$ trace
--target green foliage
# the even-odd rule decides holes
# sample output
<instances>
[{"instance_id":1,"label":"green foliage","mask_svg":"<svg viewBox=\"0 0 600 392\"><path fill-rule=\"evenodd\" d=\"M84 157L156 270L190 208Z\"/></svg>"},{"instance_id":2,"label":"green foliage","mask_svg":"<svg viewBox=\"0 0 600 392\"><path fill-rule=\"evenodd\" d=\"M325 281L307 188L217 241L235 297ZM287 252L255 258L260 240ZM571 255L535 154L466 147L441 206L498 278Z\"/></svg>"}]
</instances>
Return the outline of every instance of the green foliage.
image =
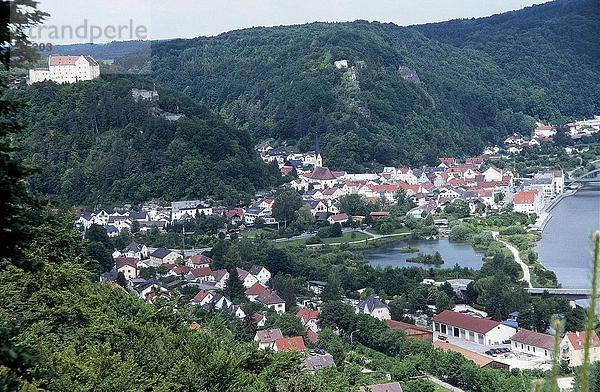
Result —
<instances>
[{"instance_id":1,"label":"green foliage","mask_svg":"<svg viewBox=\"0 0 600 392\"><path fill-rule=\"evenodd\" d=\"M304 151L313 147L315 130L322 132L322 149L328 166L353 171L372 163L389 164L395 161L410 163L434 162L441 155L479 153L484 144L500 141L506 135L516 131L527 133L533 129L535 118L546 120L568 117L588 117L598 112L600 76L594 26L598 10L592 6L593 0L586 0L570 5L564 0L557 6L545 6L497 17L502 23L488 23L486 19L406 28L377 22L325 23L239 30L212 37L153 44L151 66L157 79L201 101L257 136L293 141ZM333 62L346 58L355 70L337 70ZM416 71L419 81L404 78L399 65ZM567 79L560 81L552 76L561 74ZM566 38L577 36L575 45ZM568 9L568 13L556 12L561 7ZM350 81L353 72L358 83ZM594 93L580 94L588 89Z\"/></svg>"},{"instance_id":2,"label":"green foliage","mask_svg":"<svg viewBox=\"0 0 600 392\"><path fill-rule=\"evenodd\" d=\"M164 110L174 111L177 105L185 116L176 122L170 122L153 114L158 110L146 102L135 102L130 94L130 89L141 85L125 79L97 80L69 85L58 85L51 83L37 84L12 90L8 98L28 102L27 110L21 112L19 118L26 126L25 132L17 139L23 151L18 155L41 170L30 178L34 189L72 204L96 205L100 203L137 203L155 198L171 200L189 197L200 198L211 196L233 205L280 178L259 159L254 151L252 142L247 132L234 129L203 107L165 90L161 92L160 104Z\"/></svg>"},{"instance_id":3,"label":"green foliage","mask_svg":"<svg viewBox=\"0 0 600 392\"><path fill-rule=\"evenodd\" d=\"M244 292L245 292L245 288L239 276L237 268L231 268L229 272L229 276L225 284L225 288L223 291L226 296L235 303L239 303L241 301L245 301L246 299Z\"/></svg>"},{"instance_id":4,"label":"green foliage","mask_svg":"<svg viewBox=\"0 0 600 392\"><path fill-rule=\"evenodd\" d=\"M272 215L277 221L282 222L290 223L294 220L296 213L302 206L302 196L296 191L292 189L285 189L274 199L272 210Z\"/></svg>"}]
</instances>

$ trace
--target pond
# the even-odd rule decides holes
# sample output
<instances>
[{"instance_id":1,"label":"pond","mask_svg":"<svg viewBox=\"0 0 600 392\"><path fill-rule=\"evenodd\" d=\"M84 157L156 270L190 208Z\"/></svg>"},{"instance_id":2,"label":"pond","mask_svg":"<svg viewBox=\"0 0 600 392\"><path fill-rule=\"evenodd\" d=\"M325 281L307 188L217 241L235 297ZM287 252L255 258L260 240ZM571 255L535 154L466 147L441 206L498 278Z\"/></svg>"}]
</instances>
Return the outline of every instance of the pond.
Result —
<instances>
[{"instance_id":1,"label":"pond","mask_svg":"<svg viewBox=\"0 0 600 392\"><path fill-rule=\"evenodd\" d=\"M402 268L405 267L419 267L427 269L432 268L452 268L457 264L460 266L475 269L480 269L483 264L483 254L475 251L472 246L466 243L452 242L445 238L435 240L404 240L386 244L378 247L366 250L363 252L367 260L371 266L379 266L383 267L390 266ZM420 253L427 254L434 254L437 250L440 254L445 262L443 265L434 265L414 263L410 263L405 260L414 257L419 253L402 253L402 249L408 246L412 246L418 248Z\"/></svg>"}]
</instances>

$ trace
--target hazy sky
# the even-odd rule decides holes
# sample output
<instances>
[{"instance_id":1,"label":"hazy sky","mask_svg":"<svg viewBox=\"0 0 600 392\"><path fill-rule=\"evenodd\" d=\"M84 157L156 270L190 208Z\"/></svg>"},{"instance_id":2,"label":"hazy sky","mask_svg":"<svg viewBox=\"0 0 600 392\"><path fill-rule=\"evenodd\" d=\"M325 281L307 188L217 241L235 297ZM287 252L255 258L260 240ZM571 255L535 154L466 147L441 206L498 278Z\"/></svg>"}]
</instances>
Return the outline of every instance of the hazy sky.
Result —
<instances>
[{"instance_id":1,"label":"hazy sky","mask_svg":"<svg viewBox=\"0 0 600 392\"><path fill-rule=\"evenodd\" d=\"M32 39L37 42L67 43L86 42L106 42L114 40L145 39L187 38L205 35L215 35L223 32L246 27L298 24L316 21L350 21L358 19L372 20L407 25L461 18L480 17L542 3L548 0L334 0L137 0L40 0L39 8L51 14L42 27L31 32Z\"/></svg>"}]
</instances>

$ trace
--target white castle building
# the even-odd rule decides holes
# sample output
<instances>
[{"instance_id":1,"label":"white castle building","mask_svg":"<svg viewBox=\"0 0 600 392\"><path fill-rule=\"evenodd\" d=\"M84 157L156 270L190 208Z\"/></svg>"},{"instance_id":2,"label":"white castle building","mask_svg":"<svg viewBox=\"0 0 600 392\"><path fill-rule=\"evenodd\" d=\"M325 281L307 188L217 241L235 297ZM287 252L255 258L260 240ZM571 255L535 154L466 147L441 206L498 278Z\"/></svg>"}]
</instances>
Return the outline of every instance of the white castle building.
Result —
<instances>
[{"instance_id":1,"label":"white castle building","mask_svg":"<svg viewBox=\"0 0 600 392\"><path fill-rule=\"evenodd\" d=\"M29 70L29 75L28 84L50 80L57 83L74 83L83 80L91 80L100 77L100 68L98 62L90 56L78 55L80 56L72 56L50 55L48 59L48 68L39 68Z\"/></svg>"}]
</instances>

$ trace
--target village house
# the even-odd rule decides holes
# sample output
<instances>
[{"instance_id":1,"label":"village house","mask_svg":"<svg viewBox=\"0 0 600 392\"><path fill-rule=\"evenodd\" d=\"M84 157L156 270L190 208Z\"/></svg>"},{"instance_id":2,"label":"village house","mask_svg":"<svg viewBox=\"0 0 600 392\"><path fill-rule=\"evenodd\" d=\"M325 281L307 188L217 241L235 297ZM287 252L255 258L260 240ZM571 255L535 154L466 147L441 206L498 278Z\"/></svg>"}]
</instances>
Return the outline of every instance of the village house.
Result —
<instances>
[{"instance_id":1,"label":"village house","mask_svg":"<svg viewBox=\"0 0 600 392\"><path fill-rule=\"evenodd\" d=\"M136 243L137 242L132 242L120 251L121 256L126 257L135 258L140 260L144 259L148 257L148 249L145 245Z\"/></svg>"},{"instance_id":2,"label":"village house","mask_svg":"<svg viewBox=\"0 0 600 392\"><path fill-rule=\"evenodd\" d=\"M552 359L552 349L554 336L529 330L521 327L510 339L511 349L515 352L520 352L547 359Z\"/></svg>"},{"instance_id":3,"label":"village house","mask_svg":"<svg viewBox=\"0 0 600 392\"><path fill-rule=\"evenodd\" d=\"M513 203L513 211L518 212L529 214L533 214L534 213L539 215L543 209L543 198L538 190L523 190L525 191L520 191L514 196Z\"/></svg>"},{"instance_id":4,"label":"village house","mask_svg":"<svg viewBox=\"0 0 600 392\"><path fill-rule=\"evenodd\" d=\"M256 282L255 284L245 290L244 294L251 302L255 302L256 300L259 296L268 294L269 292L268 288L267 288L262 284L260 282Z\"/></svg>"},{"instance_id":5,"label":"village house","mask_svg":"<svg viewBox=\"0 0 600 392\"><path fill-rule=\"evenodd\" d=\"M303 339L299 335L294 337L290 337L284 338L286 337L276 339L273 345L273 350L277 352L278 351L302 351L306 350L306 348Z\"/></svg>"},{"instance_id":6,"label":"village house","mask_svg":"<svg viewBox=\"0 0 600 392\"><path fill-rule=\"evenodd\" d=\"M255 277L260 283L265 284L269 281L271 277L271 273L265 267L257 265L254 265L250 268L249 273Z\"/></svg>"},{"instance_id":7,"label":"village house","mask_svg":"<svg viewBox=\"0 0 600 392\"><path fill-rule=\"evenodd\" d=\"M584 344L586 335L586 331L570 332L566 333L561 342L561 358L567 361L571 367L577 367L583 365L584 351ZM600 361L600 340L598 336L594 331L589 339L591 340L590 357L590 363L592 363Z\"/></svg>"},{"instance_id":8,"label":"village house","mask_svg":"<svg viewBox=\"0 0 600 392\"><path fill-rule=\"evenodd\" d=\"M342 224L348 222L349 220L349 216L345 213L339 213L341 214L332 215L327 218L327 221L332 225L336 223Z\"/></svg>"},{"instance_id":9,"label":"village house","mask_svg":"<svg viewBox=\"0 0 600 392\"><path fill-rule=\"evenodd\" d=\"M504 341L509 340L515 333L515 329L490 319L477 318L466 314L445 310L433 318L433 330L438 333L451 336L482 345L493 345L500 344Z\"/></svg>"},{"instance_id":10,"label":"village house","mask_svg":"<svg viewBox=\"0 0 600 392\"><path fill-rule=\"evenodd\" d=\"M258 280L254 275L253 275L247 271L241 268L236 268L240 280L246 289L252 286L259 281Z\"/></svg>"},{"instance_id":11,"label":"village house","mask_svg":"<svg viewBox=\"0 0 600 392\"><path fill-rule=\"evenodd\" d=\"M116 268L117 272L123 273L124 277L128 280L136 278L138 270L137 265L138 259L130 257L121 257L116 259Z\"/></svg>"},{"instance_id":12,"label":"village house","mask_svg":"<svg viewBox=\"0 0 600 392\"><path fill-rule=\"evenodd\" d=\"M324 355L311 355L304 359L303 364L305 368L308 372L315 372L321 369L329 367L335 367L335 363L333 357L329 353Z\"/></svg>"},{"instance_id":13,"label":"village house","mask_svg":"<svg viewBox=\"0 0 600 392\"><path fill-rule=\"evenodd\" d=\"M149 265L156 267L162 264L175 264L177 260L182 259L182 255L178 253L165 248L158 248L152 252L149 256L150 260L149 261Z\"/></svg>"},{"instance_id":14,"label":"village house","mask_svg":"<svg viewBox=\"0 0 600 392\"><path fill-rule=\"evenodd\" d=\"M190 268L205 268L209 267L212 262L212 259L202 254L197 254L190 257L186 260L185 265Z\"/></svg>"},{"instance_id":15,"label":"village house","mask_svg":"<svg viewBox=\"0 0 600 392\"><path fill-rule=\"evenodd\" d=\"M214 272L208 267L204 267L200 268L194 268L189 271L185 276L186 280L200 283L213 282L215 281Z\"/></svg>"},{"instance_id":16,"label":"village house","mask_svg":"<svg viewBox=\"0 0 600 392\"><path fill-rule=\"evenodd\" d=\"M381 320L387 320L391 319L389 307L375 295L371 295L365 299L366 300L361 301L356 305L355 312L360 313L367 314L373 317L377 318Z\"/></svg>"},{"instance_id":17,"label":"village house","mask_svg":"<svg viewBox=\"0 0 600 392\"><path fill-rule=\"evenodd\" d=\"M213 281L215 282L215 287L222 289L225 288L227 279L229 279L229 272L225 269L220 269L212 272Z\"/></svg>"},{"instance_id":18,"label":"village house","mask_svg":"<svg viewBox=\"0 0 600 392\"><path fill-rule=\"evenodd\" d=\"M254 340L259 343L259 349L266 349L273 348L274 343L278 339L282 339L283 335L280 329L277 328L275 329L258 330L255 335Z\"/></svg>"},{"instance_id":19,"label":"village house","mask_svg":"<svg viewBox=\"0 0 600 392\"><path fill-rule=\"evenodd\" d=\"M276 313L281 314L285 313L285 301L279 297L276 291L271 291L266 293L258 295L256 298L256 302L260 303L269 308L274 309Z\"/></svg>"},{"instance_id":20,"label":"village house","mask_svg":"<svg viewBox=\"0 0 600 392\"><path fill-rule=\"evenodd\" d=\"M300 318L305 328L307 328L315 332L319 332L320 328L318 324L319 311L306 308L301 308L295 315Z\"/></svg>"}]
</instances>

